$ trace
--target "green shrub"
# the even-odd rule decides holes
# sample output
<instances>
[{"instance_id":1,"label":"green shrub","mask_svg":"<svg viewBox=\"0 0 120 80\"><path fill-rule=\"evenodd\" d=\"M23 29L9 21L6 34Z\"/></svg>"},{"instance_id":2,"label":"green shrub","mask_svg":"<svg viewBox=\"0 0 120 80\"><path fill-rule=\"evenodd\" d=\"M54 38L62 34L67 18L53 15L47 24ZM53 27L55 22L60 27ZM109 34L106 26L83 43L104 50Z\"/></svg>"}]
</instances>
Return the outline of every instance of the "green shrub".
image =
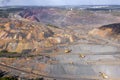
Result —
<instances>
[{"instance_id":1,"label":"green shrub","mask_svg":"<svg viewBox=\"0 0 120 80\"><path fill-rule=\"evenodd\" d=\"M2 50L1 53L8 53L8 51L6 50Z\"/></svg>"},{"instance_id":2,"label":"green shrub","mask_svg":"<svg viewBox=\"0 0 120 80\"><path fill-rule=\"evenodd\" d=\"M0 78L0 80L19 80L17 78L13 77L4 77Z\"/></svg>"}]
</instances>

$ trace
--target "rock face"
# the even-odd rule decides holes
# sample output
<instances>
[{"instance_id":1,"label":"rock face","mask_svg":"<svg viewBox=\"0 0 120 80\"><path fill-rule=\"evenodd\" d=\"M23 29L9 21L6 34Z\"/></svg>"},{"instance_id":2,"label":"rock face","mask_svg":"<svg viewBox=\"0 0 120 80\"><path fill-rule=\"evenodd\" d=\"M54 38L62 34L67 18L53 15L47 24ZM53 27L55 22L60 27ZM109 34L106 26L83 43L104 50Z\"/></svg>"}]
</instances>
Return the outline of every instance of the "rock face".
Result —
<instances>
[{"instance_id":1,"label":"rock face","mask_svg":"<svg viewBox=\"0 0 120 80\"><path fill-rule=\"evenodd\" d=\"M6 22L0 25L0 50L4 50L3 49L7 50L11 52L18 52L20 53L26 50L29 51L38 51L36 52L40 51L40 48L45 47L50 47L56 44L59 44L67 42L73 42L74 40L72 35L68 34L67 33L62 31L61 33L57 33L54 28L49 28L49 26L45 26L45 25L43 26L42 24L31 22L15 20L16 21L11 20L11 21ZM61 31L60 29L56 29L59 31L59 30ZM68 35L67 36L65 35L64 34L64 33Z\"/></svg>"},{"instance_id":2,"label":"rock face","mask_svg":"<svg viewBox=\"0 0 120 80\"><path fill-rule=\"evenodd\" d=\"M107 36L111 34L111 29L107 29L103 30L99 29L94 29L88 33L90 34L89 35L96 36L105 37L109 37Z\"/></svg>"},{"instance_id":3,"label":"rock face","mask_svg":"<svg viewBox=\"0 0 120 80\"><path fill-rule=\"evenodd\" d=\"M103 38L108 37L118 37L120 33L120 23L114 23L116 24L111 24L102 26L98 28L94 29L88 33L89 35L96 36L105 37Z\"/></svg>"},{"instance_id":4,"label":"rock face","mask_svg":"<svg viewBox=\"0 0 120 80\"><path fill-rule=\"evenodd\" d=\"M80 25L81 24L85 25L94 24L98 24L103 23L101 24L105 23L103 24L110 22L118 22L118 20L117 19L113 17L108 14L105 14L97 13L97 16L96 13L90 11L82 10L77 11L79 10L59 9L61 8L32 8L34 9L30 8L28 8L18 13L18 17L19 15L20 17L28 20L33 21L39 22L47 24L52 24L60 27Z\"/></svg>"},{"instance_id":5,"label":"rock face","mask_svg":"<svg viewBox=\"0 0 120 80\"><path fill-rule=\"evenodd\" d=\"M14 22L7 22L9 23L5 23L1 28L2 28L0 31L1 31L0 34L0 39L8 40L12 39L17 40L24 40L22 39L30 40L34 40L39 39L37 40L42 40L43 36L45 38L52 36L54 33L48 29L46 28L43 27L45 26L39 26L35 25L37 26L27 23L29 24L25 23L24 23L18 26L18 24Z\"/></svg>"}]
</instances>

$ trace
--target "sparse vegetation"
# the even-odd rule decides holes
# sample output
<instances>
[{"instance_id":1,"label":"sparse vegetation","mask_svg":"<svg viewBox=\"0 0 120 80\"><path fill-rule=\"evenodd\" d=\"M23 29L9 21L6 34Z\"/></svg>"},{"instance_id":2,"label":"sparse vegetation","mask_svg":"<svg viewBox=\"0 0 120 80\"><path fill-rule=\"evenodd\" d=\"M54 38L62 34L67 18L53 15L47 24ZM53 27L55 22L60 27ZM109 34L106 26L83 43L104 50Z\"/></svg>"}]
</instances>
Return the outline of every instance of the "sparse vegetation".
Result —
<instances>
[{"instance_id":1,"label":"sparse vegetation","mask_svg":"<svg viewBox=\"0 0 120 80\"><path fill-rule=\"evenodd\" d=\"M4 50L0 51L0 57L4 57L13 58L16 56L18 56L17 52L8 52L7 50Z\"/></svg>"},{"instance_id":2,"label":"sparse vegetation","mask_svg":"<svg viewBox=\"0 0 120 80\"><path fill-rule=\"evenodd\" d=\"M16 76L4 76L8 73L5 71L0 70L0 80L18 80Z\"/></svg>"},{"instance_id":3,"label":"sparse vegetation","mask_svg":"<svg viewBox=\"0 0 120 80\"><path fill-rule=\"evenodd\" d=\"M44 78L35 78L35 79L29 79L29 78L25 78L25 79L24 78L19 78L19 76L15 76L14 75L13 76L11 75L11 76L8 76L9 75L8 72L0 70L0 80L19 80L20 79L20 80L23 80L24 79L24 80L44 80ZM7 75L7 76L6 76ZM19 79L18 78L19 78Z\"/></svg>"},{"instance_id":4,"label":"sparse vegetation","mask_svg":"<svg viewBox=\"0 0 120 80\"><path fill-rule=\"evenodd\" d=\"M0 80L19 80L17 78L13 77L4 77L0 78Z\"/></svg>"},{"instance_id":5,"label":"sparse vegetation","mask_svg":"<svg viewBox=\"0 0 120 80\"><path fill-rule=\"evenodd\" d=\"M9 52L6 50L2 50L1 49L0 54L17 54L17 52Z\"/></svg>"},{"instance_id":6,"label":"sparse vegetation","mask_svg":"<svg viewBox=\"0 0 120 80\"><path fill-rule=\"evenodd\" d=\"M5 18L0 18L0 32L1 30L0 37L1 42L0 45L0 65L1 70L5 70L9 73L4 72L0 72L0 80L43 80L47 78L47 76L52 77L61 77L61 75L64 79L64 74L68 75L67 78L69 78L69 76L68 72L73 75L79 75L78 77L82 77L81 76L81 73L85 72L82 75L86 74L85 77L89 76L93 78L92 74L94 73L94 70L91 70L91 67L96 69L96 67L94 67L94 64L103 65L110 65L114 64L115 65L115 71L120 66L116 66L119 63L115 64L113 59L117 59L116 54L113 57L112 54L113 52L117 52L118 48L118 45L117 47L113 46L110 42L106 40L101 37L95 35L95 37L87 34L89 34L88 32L94 28L99 27L99 25L101 25L119 21L119 15L118 18L117 18L107 11L108 12L98 11L83 10L71 9L59 9L59 10L55 8L37 8L33 9L28 7L24 10L19 12L18 8L14 9L15 8L11 9L0 10L0 17L4 17ZM109 61L111 61L112 62L108 63L107 56L109 57ZM103 70L104 67L99 67L100 69L98 70ZM117 32L116 30L120 30L116 27L115 32ZM100 61L98 60L99 58L99 52L100 54ZM106 34L106 31L102 31L101 34L105 32ZM73 66L76 67L74 72ZM75 77L70 75L72 78L73 79ZM13 12L18 11L17 14ZM120 14L116 13L114 14L118 15ZM71 53L69 54L63 54L65 53ZM18 75L17 77L13 75ZM39 78L42 76L44 78ZM106 56L107 57L102 57L102 56ZM84 71L84 70L88 70L89 71ZM91 56L93 56L94 60ZM88 63L86 66L86 62ZM99 75L97 71L96 74L98 74ZM33 78L34 76L34 79L30 79ZM39 22L34 22L37 21ZM81 52L83 53L78 53ZM108 56L110 55L111 57ZM88 57L90 56L91 58ZM110 66L105 66L108 67ZM76 73L78 70L77 74ZM101 74L103 73L102 71ZM117 74L116 72L115 75Z\"/></svg>"}]
</instances>

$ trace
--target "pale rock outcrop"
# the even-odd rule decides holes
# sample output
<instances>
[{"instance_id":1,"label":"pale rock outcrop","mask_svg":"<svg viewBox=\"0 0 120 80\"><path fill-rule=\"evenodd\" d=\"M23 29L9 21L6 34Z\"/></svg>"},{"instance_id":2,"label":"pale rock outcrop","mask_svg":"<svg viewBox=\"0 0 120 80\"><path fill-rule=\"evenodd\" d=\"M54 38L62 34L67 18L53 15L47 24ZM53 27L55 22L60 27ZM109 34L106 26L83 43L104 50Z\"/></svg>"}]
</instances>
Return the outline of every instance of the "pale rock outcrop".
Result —
<instances>
[{"instance_id":1,"label":"pale rock outcrop","mask_svg":"<svg viewBox=\"0 0 120 80\"><path fill-rule=\"evenodd\" d=\"M120 39L120 23L116 23L112 24L104 25L98 28L91 30L88 34L93 36L97 36L105 38L110 38L108 39L119 41Z\"/></svg>"},{"instance_id":2,"label":"pale rock outcrop","mask_svg":"<svg viewBox=\"0 0 120 80\"><path fill-rule=\"evenodd\" d=\"M19 21L15 20L17 21L10 21L2 24L1 26L4 26L4 28L0 29L0 50L6 49L7 50L10 52L16 52L21 53L25 51L26 50L36 51L38 52L42 50L42 48L51 47L57 44L63 44L67 42L74 42L75 38L76 39L73 35L69 34L63 30L60 29L60 32L58 33L59 29L57 29L58 31L57 31L53 28L51 28L44 26L41 24L33 23L26 21Z\"/></svg>"},{"instance_id":3,"label":"pale rock outcrop","mask_svg":"<svg viewBox=\"0 0 120 80\"><path fill-rule=\"evenodd\" d=\"M31 39L31 35L33 34L29 33L28 34L26 37L28 40Z\"/></svg>"},{"instance_id":4,"label":"pale rock outcrop","mask_svg":"<svg viewBox=\"0 0 120 80\"><path fill-rule=\"evenodd\" d=\"M69 37L70 42L74 42L75 40L75 36L71 35Z\"/></svg>"},{"instance_id":5,"label":"pale rock outcrop","mask_svg":"<svg viewBox=\"0 0 120 80\"><path fill-rule=\"evenodd\" d=\"M5 26L5 30L9 31L10 30L10 26L11 26L10 22L7 23L3 26Z\"/></svg>"},{"instance_id":6,"label":"pale rock outcrop","mask_svg":"<svg viewBox=\"0 0 120 80\"><path fill-rule=\"evenodd\" d=\"M45 34L46 33L42 32L40 33L39 34L39 39L41 40L45 39Z\"/></svg>"},{"instance_id":7,"label":"pale rock outcrop","mask_svg":"<svg viewBox=\"0 0 120 80\"><path fill-rule=\"evenodd\" d=\"M88 33L89 35L94 36L105 37L103 38L107 37L112 34L112 29L108 29L110 28L104 30L98 29L94 29Z\"/></svg>"},{"instance_id":8,"label":"pale rock outcrop","mask_svg":"<svg viewBox=\"0 0 120 80\"><path fill-rule=\"evenodd\" d=\"M51 43L60 44L62 41L63 40L59 37L50 37L47 39L49 39Z\"/></svg>"}]
</instances>

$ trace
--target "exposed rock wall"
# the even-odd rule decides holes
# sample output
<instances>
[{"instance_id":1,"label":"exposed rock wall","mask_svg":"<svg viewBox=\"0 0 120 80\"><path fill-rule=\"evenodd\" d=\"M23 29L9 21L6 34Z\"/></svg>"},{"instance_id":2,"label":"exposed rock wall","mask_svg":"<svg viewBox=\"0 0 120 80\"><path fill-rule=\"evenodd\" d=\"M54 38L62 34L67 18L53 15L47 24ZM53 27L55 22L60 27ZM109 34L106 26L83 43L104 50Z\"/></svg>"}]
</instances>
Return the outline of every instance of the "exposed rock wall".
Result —
<instances>
[{"instance_id":1,"label":"exposed rock wall","mask_svg":"<svg viewBox=\"0 0 120 80\"><path fill-rule=\"evenodd\" d=\"M120 23L114 23L116 24L111 24L102 26L98 28L92 30L87 34L94 36L99 36L105 38L110 37L108 38L112 37L110 38L115 37L116 37L120 36Z\"/></svg>"},{"instance_id":2,"label":"exposed rock wall","mask_svg":"<svg viewBox=\"0 0 120 80\"><path fill-rule=\"evenodd\" d=\"M45 25L43 26L42 24L34 23L32 21L32 23L28 21L28 22L16 20L15 21L11 20L12 21L8 21L3 24L0 25L0 50L6 49L7 50L11 52L18 52L20 53L24 51L24 50L39 51L40 51L39 48L44 47L49 47L53 46L57 44L61 44L61 43L63 44L67 42L74 42L75 38L73 35L69 34L68 33L61 30L60 31L62 32L58 33L57 32L54 28L49 28L49 26L45 26ZM59 32L59 29L58 30Z\"/></svg>"}]
</instances>

